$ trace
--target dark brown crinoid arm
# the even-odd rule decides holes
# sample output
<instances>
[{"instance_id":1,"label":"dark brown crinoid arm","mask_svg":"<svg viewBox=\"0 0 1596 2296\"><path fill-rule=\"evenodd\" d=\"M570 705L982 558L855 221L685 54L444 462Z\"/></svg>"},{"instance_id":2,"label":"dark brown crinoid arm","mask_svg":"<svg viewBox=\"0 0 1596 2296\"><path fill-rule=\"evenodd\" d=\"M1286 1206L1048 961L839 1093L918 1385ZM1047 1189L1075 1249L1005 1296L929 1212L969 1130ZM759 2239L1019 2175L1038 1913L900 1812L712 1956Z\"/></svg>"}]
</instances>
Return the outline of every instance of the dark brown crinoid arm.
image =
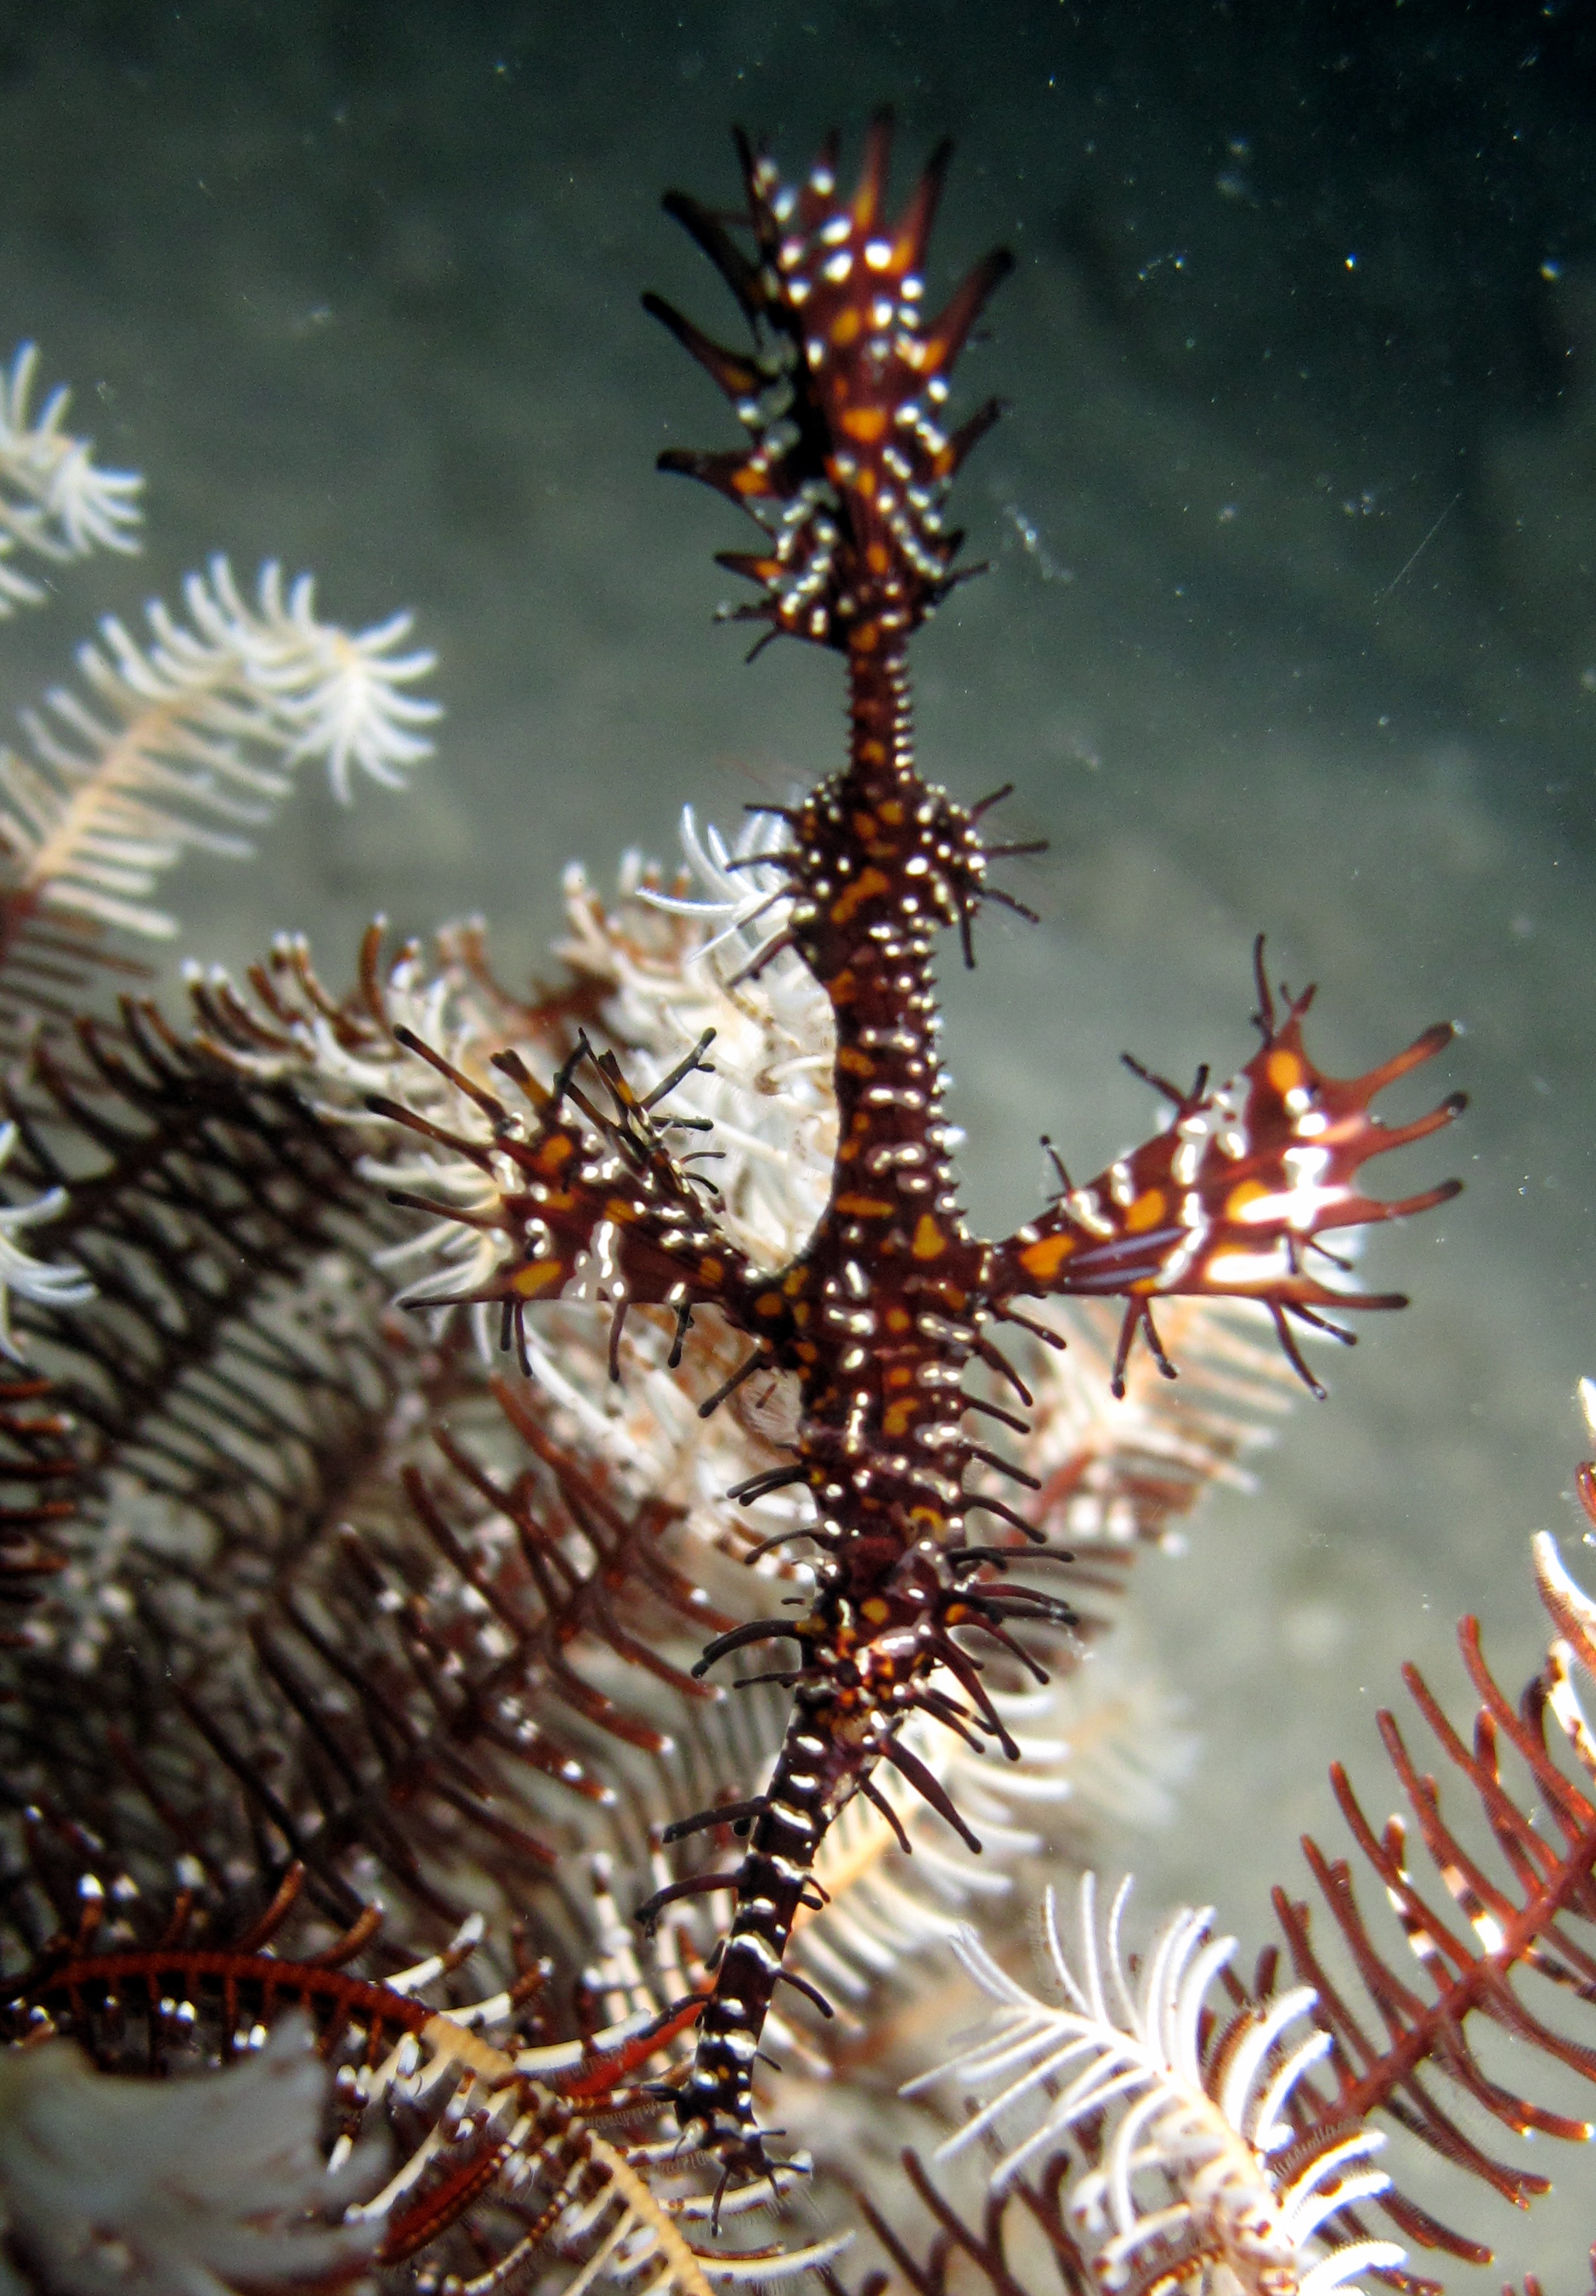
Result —
<instances>
[{"instance_id":1,"label":"dark brown crinoid arm","mask_svg":"<svg viewBox=\"0 0 1596 2296\"><path fill-rule=\"evenodd\" d=\"M0 1647L28 1645L27 1616L45 1597L50 1580L65 1567L65 1556L50 1542L49 1529L73 1515L80 1469L71 1438L71 1422L61 1409L53 1382L12 1363L0 1363Z\"/></svg>"},{"instance_id":2,"label":"dark brown crinoid arm","mask_svg":"<svg viewBox=\"0 0 1596 2296\"><path fill-rule=\"evenodd\" d=\"M220 1903L300 1859L318 1906L347 1920L373 1866L407 1903L415 1936L432 1939L471 1902L459 1874L473 1856L521 1892L555 1868L564 1807L609 1800L615 1742L656 1748L662 1734L629 1697L591 1678L599 1646L695 1698L709 1695L684 1672L696 1636L730 1623L676 1576L659 1550L675 1510L627 1496L550 1436L535 1388L493 1404L466 1331L429 1335L387 1307L390 1282L368 1263L406 1225L358 1171L363 1130L312 1107L293 1059L306 1007L366 1063L391 1043L372 949L366 1001L329 999L301 964L247 1003L210 983L197 997L208 1042L185 1037L146 1004L39 1047L31 1074L11 1078L6 1106L19 1130L4 1182L26 1196L63 1189L48 1241L92 1272L97 1296L74 1310L18 1296L13 1316L38 1370L0 1385L0 1640L16 1640L0 1705L0 1762L10 1794L88 1824L145 1888L182 1854ZM14 1898L6 1912L35 1936L40 1916ZM682 1668L660 1647L674 1619ZM511 1536L481 1535L490 1511Z\"/></svg>"}]
</instances>

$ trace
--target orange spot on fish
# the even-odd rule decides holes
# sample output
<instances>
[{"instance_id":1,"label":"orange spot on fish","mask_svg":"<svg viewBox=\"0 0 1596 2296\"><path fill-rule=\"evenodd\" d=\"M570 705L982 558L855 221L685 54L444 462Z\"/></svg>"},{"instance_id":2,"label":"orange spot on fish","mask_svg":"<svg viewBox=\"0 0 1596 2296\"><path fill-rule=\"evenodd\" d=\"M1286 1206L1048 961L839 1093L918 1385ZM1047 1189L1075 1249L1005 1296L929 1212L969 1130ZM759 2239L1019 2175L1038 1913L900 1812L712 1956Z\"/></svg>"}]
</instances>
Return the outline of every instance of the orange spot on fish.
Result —
<instances>
[{"instance_id":1,"label":"orange spot on fish","mask_svg":"<svg viewBox=\"0 0 1596 2296\"><path fill-rule=\"evenodd\" d=\"M939 1257L946 1248L947 1239L931 1215L923 1211L917 1224L911 1245L912 1255L919 1260L928 1260Z\"/></svg>"},{"instance_id":2,"label":"orange spot on fish","mask_svg":"<svg viewBox=\"0 0 1596 2296\"><path fill-rule=\"evenodd\" d=\"M529 1263L516 1270L511 1280L512 1288L523 1298L536 1297L563 1279L564 1272L563 1262L556 1258Z\"/></svg>"},{"instance_id":3,"label":"orange spot on fish","mask_svg":"<svg viewBox=\"0 0 1596 2296\"><path fill-rule=\"evenodd\" d=\"M1023 1249L1019 1256L1021 1264L1029 1275L1044 1283L1053 1281L1065 1259L1076 1249L1077 1239L1067 1234L1060 1233L1042 1238Z\"/></svg>"},{"instance_id":4,"label":"orange spot on fish","mask_svg":"<svg viewBox=\"0 0 1596 2296\"><path fill-rule=\"evenodd\" d=\"M844 927L851 922L862 903L891 890L890 882L881 871L872 867L865 870L833 906L830 912L831 922Z\"/></svg>"},{"instance_id":5,"label":"orange spot on fish","mask_svg":"<svg viewBox=\"0 0 1596 2296\"><path fill-rule=\"evenodd\" d=\"M1238 1184L1227 1197L1224 1209L1225 1218L1235 1220L1244 1218L1249 1206L1266 1200L1272 1192L1257 1178L1250 1178Z\"/></svg>"}]
</instances>

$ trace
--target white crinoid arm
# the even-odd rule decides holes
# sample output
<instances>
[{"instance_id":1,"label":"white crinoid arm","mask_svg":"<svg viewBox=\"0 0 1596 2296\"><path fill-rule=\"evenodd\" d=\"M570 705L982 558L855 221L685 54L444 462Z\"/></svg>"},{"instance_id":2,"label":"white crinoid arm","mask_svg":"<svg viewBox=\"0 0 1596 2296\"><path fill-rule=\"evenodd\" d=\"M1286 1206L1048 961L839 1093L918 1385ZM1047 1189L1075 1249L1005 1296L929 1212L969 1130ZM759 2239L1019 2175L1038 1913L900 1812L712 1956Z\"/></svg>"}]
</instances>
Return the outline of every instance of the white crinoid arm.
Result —
<instances>
[{"instance_id":1,"label":"white crinoid arm","mask_svg":"<svg viewBox=\"0 0 1596 2296\"><path fill-rule=\"evenodd\" d=\"M701 839L692 806L683 808L679 834L687 870L701 890L694 895L670 895L654 887L641 889L638 897L654 908L712 922L720 929L698 949L700 958L746 928L786 899L786 882L779 864L754 863L753 856L777 849L777 842L764 826L767 816L753 815L734 852L712 823Z\"/></svg>"},{"instance_id":2,"label":"white crinoid arm","mask_svg":"<svg viewBox=\"0 0 1596 2296\"><path fill-rule=\"evenodd\" d=\"M169 937L174 922L148 899L158 876L190 847L243 857L251 849L243 832L261 825L289 791L292 768L307 759L325 762L336 793L347 799L352 766L391 786L432 748L422 728L439 716L439 705L409 691L433 664L427 651L397 652L411 625L404 614L357 636L316 618L311 578L300 576L285 594L279 568L263 568L252 603L241 594L223 558L185 583L185 622L156 601L148 607L149 636L142 645L115 617L78 654L82 690L57 688L23 718L28 753L0 749L0 836L9 855L12 894L149 936Z\"/></svg>"},{"instance_id":3,"label":"white crinoid arm","mask_svg":"<svg viewBox=\"0 0 1596 2296\"><path fill-rule=\"evenodd\" d=\"M909 2088L919 2091L949 2076L983 2100L935 2156L944 2161L983 2137L1004 2146L991 2179L1000 2194L1036 2160L1080 2146L1082 2164L1069 2194L1070 2222L1107 2290L1125 2284L1153 2262L1173 2276L1161 2285L1208 2289L1213 2267L1222 2264L1249 2296L1329 2296L1362 2270L1401 2266L1405 2252L1392 2242L1361 2239L1327 2248L1319 2229L1334 2212L1386 2190L1388 2179L1368 2162L1383 2140L1376 2131L1356 2128L1304 2157L1289 2110L1292 2089L1329 2048L1329 2033L1310 2020L1315 1994L1303 1986L1241 2013L1227 1998L1215 2005L1225 2044L1216 2047L1204 2011L1236 1940L1209 1935L1210 1911L1184 1909L1170 1918L1139 1965L1128 1960L1121 1938L1129 1880L1118 1889L1100 1932L1092 1875L1080 1888L1080 1956L1073 1965L1060 1939L1053 1890L1044 1900L1043 1935L1049 1977L1060 1998L1049 2002L1000 1969L972 1928L956 1932L953 1948L969 1974L997 2005L989 2030Z\"/></svg>"},{"instance_id":4,"label":"white crinoid arm","mask_svg":"<svg viewBox=\"0 0 1596 2296\"><path fill-rule=\"evenodd\" d=\"M609 986L605 1023L615 1038L663 1066L672 1065L707 1028L716 1031L712 1059L684 1079L670 1101L672 1111L712 1119L721 1218L729 1235L763 1266L785 1266L803 1249L827 1201L835 1152L835 1028L827 996L800 961L789 953L745 978L763 945L779 932L786 880L767 863L747 873L736 865L773 848L769 822L756 815L732 849L712 825L701 835L690 808L684 809L680 835L688 894L661 891L658 872L630 855L623 866L619 898L606 908L579 870L566 874L568 934L555 950L573 970Z\"/></svg>"},{"instance_id":5,"label":"white crinoid arm","mask_svg":"<svg viewBox=\"0 0 1596 2296\"><path fill-rule=\"evenodd\" d=\"M8 370L0 373L0 617L9 616L20 604L40 604L49 590L14 562L20 550L56 564L86 557L98 548L128 554L138 549L140 475L135 472L103 469L94 461L92 443L64 428L70 395L63 386L53 390L37 413L29 410L37 368L37 347L29 341L18 348Z\"/></svg>"},{"instance_id":6,"label":"white crinoid arm","mask_svg":"<svg viewBox=\"0 0 1596 2296\"><path fill-rule=\"evenodd\" d=\"M402 787L408 769L432 753L432 742L422 730L441 715L439 703L405 691L433 668L435 658L429 649L397 652L413 628L413 616L404 611L358 635L317 619L312 576L301 573L284 593L280 566L270 562L261 569L253 608L239 594L226 558L213 558L207 577L191 575L184 586L193 631L174 621L159 603L149 609L158 648L180 675L193 669L202 680L211 662L235 652L253 694L272 697L285 741L284 765L312 758L325 763L339 801L350 802L351 766L386 787Z\"/></svg>"},{"instance_id":7,"label":"white crinoid arm","mask_svg":"<svg viewBox=\"0 0 1596 2296\"><path fill-rule=\"evenodd\" d=\"M0 1352L13 1361L24 1361L23 1351L10 1329L10 1301L13 1293L43 1305L58 1308L82 1305L95 1296L95 1286L83 1269L73 1263L51 1264L32 1257L16 1239L20 1231L58 1217L67 1202L66 1190L56 1186L30 1201L0 1207ZM18 1135L14 1121L0 1125L0 1168L8 1160Z\"/></svg>"}]
</instances>

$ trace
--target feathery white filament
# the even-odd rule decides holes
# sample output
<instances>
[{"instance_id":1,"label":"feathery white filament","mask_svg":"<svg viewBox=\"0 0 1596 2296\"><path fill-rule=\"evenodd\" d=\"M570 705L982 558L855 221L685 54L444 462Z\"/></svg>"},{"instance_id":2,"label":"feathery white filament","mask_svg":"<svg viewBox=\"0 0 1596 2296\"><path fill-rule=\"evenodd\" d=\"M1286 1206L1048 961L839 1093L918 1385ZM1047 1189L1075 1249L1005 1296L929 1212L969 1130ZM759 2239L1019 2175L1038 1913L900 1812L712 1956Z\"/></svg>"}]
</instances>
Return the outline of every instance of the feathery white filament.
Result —
<instances>
[{"instance_id":1,"label":"feathery white filament","mask_svg":"<svg viewBox=\"0 0 1596 2296\"><path fill-rule=\"evenodd\" d=\"M334 792L347 801L352 767L392 787L432 746L420 729L439 716L439 705L406 691L432 666L429 652L395 652L411 626L404 614L357 636L316 619L311 578L300 576L285 593L279 567L262 568L253 604L241 595L226 560L185 583L185 624L156 600L146 608L150 636L142 646L116 617L103 619L98 641L78 650L82 690L53 688L39 709L22 713L31 756L0 749L0 837L8 851L12 885L49 904L150 936L169 937L173 921L147 900L158 875L190 847L242 857L251 849L240 831L261 825L290 789L292 769L309 758L325 761Z\"/></svg>"},{"instance_id":2,"label":"feathery white filament","mask_svg":"<svg viewBox=\"0 0 1596 2296\"><path fill-rule=\"evenodd\" d=\"M97 548L128 554L137 550L140 517L136 498L144 482L136 472L102 469L93 460L93 445L63 428L70 395L63 386L52 391L36 414L29 410L38 359L37 346L29 341L17 348L8 371L0 373L0 618L10 616L20 604L40 604L49 592L12 562L19 548L56 564L86 558Z\"/></svg>"},{"instance_id":3,"label":"feathery white filament","mask_svg":"<svg viewBox=\"0 0 1596 2296\"><path fill-rule=\"evenodd\" d=\"M786 882L768 865L739 868L736 865L761 849L770 850L770 836L763 827L765 816L755 814L745 826L735 854L727 845L718 828L712 823L701 840L692 805L685 805L679 834L687 867L705 890L703 898L669 895L651 886L639 886L638 898L651 906L673 914L720 924L720 930L702 941L695 955L700 961L743 932L786 898Z\"/></svg>"},{"instance_id":4,"label":"feathery white filament","mask_svg":"<svg viewBox=\"0 0 1596 2296\"><path fill-rule=\"evenodd\" d=\"M1293 2048L1284 2037L1313 2006L1312 1988L1296 1987L1257 2012L1218 2066L1205 2065L1203 2015L1209 1990L1234 1951L1235 1939L1209 1937L1210 1909L1181 1909L1164 1925L1133 1982L1120 1938L1130 1880L1117 1890L1099 1937L1093 1875L1081 1883L1081 1953L1074 1967L1060 1941L1053 1890L1044 1901L1043 1939L1062 2002L1049 2004L1001 1970L969 1926L954 1933L954 1950L973 1979L999 2005L987 2034L909 2087L917 2091L948 2075L990 2098L937 2152L944 2160L1000 2125L1022 2131L992 2171L994 2190L1006 2190L1038 2153L1063 2149L1082 2122L1095 2120L1101 2130L1088 2169L1075 2179L1068 2208L1107 2289L1125 2282L1148 2250L1184 2242L1192 2252L1193 2285L1206 2263L1222 2262L1248 2296L1329 2296L1362 2269L1402 2265L1404 2252L1393 2242L1360 2240L1326 2251L1318 2236L1329 2216L1388 2188L1384 2173L1363 2165L1384 2141L1378 2132L1361 2128L1316 2154L1290 2184L1279 2182L1271 2160L1295 2146L1288 2105L1293 2087L1329 2046L1329 2034L1316 2029Z\"/></svg>"}]
</instances>

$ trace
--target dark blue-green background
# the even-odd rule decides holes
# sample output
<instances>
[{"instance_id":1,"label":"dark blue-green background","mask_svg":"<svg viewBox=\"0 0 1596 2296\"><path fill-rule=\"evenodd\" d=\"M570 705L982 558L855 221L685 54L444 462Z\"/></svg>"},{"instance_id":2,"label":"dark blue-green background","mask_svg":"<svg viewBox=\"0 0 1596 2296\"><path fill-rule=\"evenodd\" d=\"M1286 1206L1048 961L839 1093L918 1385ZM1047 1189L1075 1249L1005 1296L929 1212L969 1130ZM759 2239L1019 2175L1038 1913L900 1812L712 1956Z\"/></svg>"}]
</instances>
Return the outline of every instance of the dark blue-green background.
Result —
<instances>
[{"instance_id":1,"label":"dark blue-green background","mask_svg":"<svg viewBox=\"0 0 1596 2296\"><path fill-rule=\"evenodd\" d=\"M768 131L791 164L887 97L901 119L902 174L944 129L960 144L933 273L943 282L998 238L1019 258L965 377L1015 404L962 482L961 512L994 578L962 591L917 646L926 767L967 798L1012 777L1016 828L1055 841L1018 883L1045 924L988 926L975 984L955 983L950 1033L976 1217L1010 1223L1037 1199L1044 1126L1086 1170L1148 1128L1148 1099L1115 1065L1122 1045L1170 1072L1246 1056L1250 937L1266 927L1279 970L1322 980L1317 1046L1331 1068L1364 1068L1441 1014L1467 1024L1449 1076L1474 1096L1467 1125L1386 1185L1461 1170L1462 1202L1370 1249L1370 1278L1411 1288L1417 1305L1330 1364L1332 1403L1298 1410L1255 1499L1221 1499L1179 1562L1143 1573L1140 1626L1206 1743L1169 1833L1131 1848L1151 1899L1210 1896L1248 1939L1304 1823L1330 1830L1324 1761L1345 1752L1386 1809L1370 1717L1411 1653L1451 1685L1450 1620L1475 1607L1514 1687L1537 1647L1526 1532L1574 1527L1575 1378L1596 1366L1592 1308L1592 824L1596 822L1596 254L1592 214L1596 30L1575 5L1058 6L901 0L824 4L41 5L0 7L0 333L37 336L107 457L146 471L151 545L140 565L72 572L55 611L0 632L9 691L22 705L107 605L128 611L215 548L317 570L326 611L359 624L414 605L450 714L412 795L300 799L255 868L195 867L179 889L195 954L247 957L277 924L310 924L330 974L374 907L409 927L485 909L507 970L527 966L556 925L560 865L579 851L603 875L628 841L666 851L684 800L721 820L835 764L842 718L835 665L778 647L751 671L709 614L726 587L710 553L744 541L729 507L650 472L660 447L728 440L726 411L636 301L646 283L730 326L719 283L656 208L667 183L732 202L731 120ZM1510 2252L1567 2288L1596 2223L1596 2179L1573 2157L1569 2212Z\"/></svg>"}]
</instances>

